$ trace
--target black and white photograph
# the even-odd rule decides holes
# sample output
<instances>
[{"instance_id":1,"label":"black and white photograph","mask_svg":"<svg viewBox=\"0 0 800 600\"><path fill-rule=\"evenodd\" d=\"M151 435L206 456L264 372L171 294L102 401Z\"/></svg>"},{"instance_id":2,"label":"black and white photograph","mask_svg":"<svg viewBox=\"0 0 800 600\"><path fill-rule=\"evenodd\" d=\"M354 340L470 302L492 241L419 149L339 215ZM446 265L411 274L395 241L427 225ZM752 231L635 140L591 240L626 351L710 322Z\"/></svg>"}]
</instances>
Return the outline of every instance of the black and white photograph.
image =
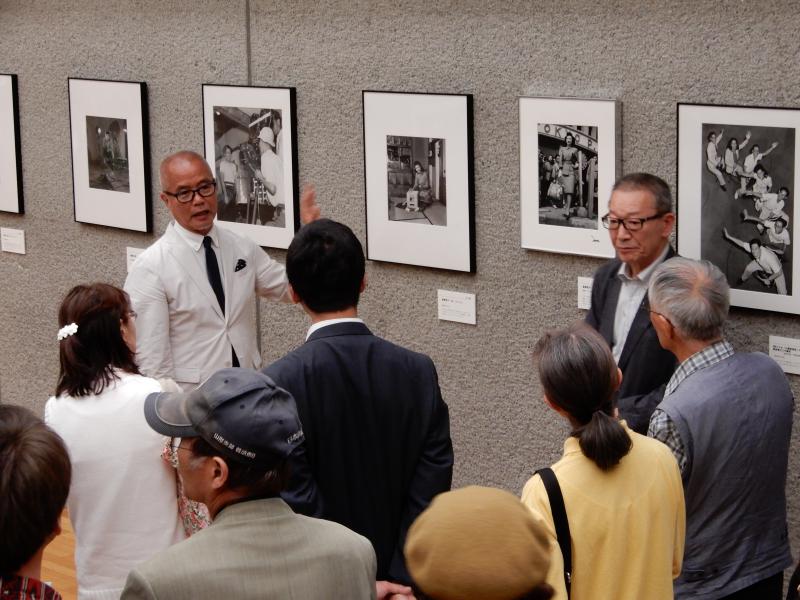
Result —
<instances>
[{"instance_id":1,"label":"black and white photograph","mask_svg":"<svg viewBox=\"0 0 800 600\"><path fill-rule=\"evenodd\" d=\"M618 122L619 103L613 100L562 98L535 98L523 97L519 99L520 133L520 199L522 247L553 252L609 257L614 255L608 235L600 226L600 219L606 214L611 188L616 177L620 153Z\"/></svg>"},{"instance_id":2,"label":"black and white photograph","mask_svg":"<svg viewBox=\"0 0 800 600\"><path fill-rule=\"evenodd\" d=\"M0 211L15 213L24 213L22 177L21 146L19 124L19 108L17 82L17 76L13 74L0 74Z\"/></svg>"},{"instance_id":3,"label":"black and white photograph","mask_svg":"<svg viewBox=\"0 0 800 600\"><path fill-rule=\"evenodd\" d=\"M147 95L145 83L72 78L68 79L75 221L145 232L152 231L152 216Z\"/></svg>"},{"instance_id":4,"label":"black and white photograph","mask_svg":"<svg viewBox=\"0 0 800 600\"><path fill-rule=\"evenodd\" d=\"M538 130L539 223L568 227L598 229L597 198L598 155L597 150L597 127L589 125L570 125L550 123L539 123Z\"/></svg>"},{"instance_id":5,"label":"black and white photograph","mask_svg":"<svg viewBox=\"0 0 800 600\"><path fill-rule=\"evenodd\" d=\"M443 226L447 226L446 169L445 139L438 139L390 135L386 139L387 158L388 202L389 220L407 223Z\"/></svg>"},{"instance_id":6,"label":"black and white photograph","mask_svg":"<svg viewBox=\"0 0 800 600\"><path fill-rule=\"evenodd\" d=\"M128 165L127 126L126 119L91 116L86 116L87 154L89 173L89 187L126 193L130 192L130 181Z\"/></svg>"},{"instance_id":7,"label":"black and white photograph","mask_svg":"<svg viewBox=\"0 0 800 600\"><path fill-rule=\"evenodd\" d=\"M796 128L778 119L769 124L765 110L785 117L799 111L681 104L679 108L679 251L689 257L699 251L699 257L717 265L725 275L732 290L731 301L743 306L780 310L790 307L795 273L793 236L794 198L797 176Z\"/></svg>"},{"instance_id":8,"label":"black and white photograph","mask_svg":"<svg viewBox=\"0 0 800 600\"><path fill-rule=\"evenodd\" d=\"M475 272L475 242L472 117L472 97L468 95L363 91L364 149L366 187L367 259L468 272Z\"/></svg>"},{"instance_id":9,"label":"black and white photograph","mask_svg":"<svg viewBox=\"0 0 800 600\"><path fill-rule=\"evenodd\" d=\"M206 157L218 183L218 223L251 237L262 246L286 248L295 231L295 221L299 213L296 206L296 195L293 115L294 111L294 90L290 88L272 88L208 85L203 85L205 144Z\"/></svg>"}]
</instances>

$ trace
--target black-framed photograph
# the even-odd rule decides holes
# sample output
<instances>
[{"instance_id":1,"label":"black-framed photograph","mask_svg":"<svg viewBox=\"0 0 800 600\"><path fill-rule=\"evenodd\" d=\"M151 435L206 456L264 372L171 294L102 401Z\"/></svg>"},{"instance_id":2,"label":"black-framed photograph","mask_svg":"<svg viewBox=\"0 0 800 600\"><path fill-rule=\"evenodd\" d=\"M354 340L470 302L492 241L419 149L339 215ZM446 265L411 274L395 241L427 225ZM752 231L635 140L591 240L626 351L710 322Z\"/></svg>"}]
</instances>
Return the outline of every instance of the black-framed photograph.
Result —
<instances>
[{"instance_id":1,"label":"black-framed photograph","mask_svg":"<svg viewBox=\"0 0 800 600\"><path fill-rule=\"evenodd\" d=\"M151 233L152 225L148 115L146 83L136 82L68 78L71 134L74 209L75 221Z\"/></svg>"},{"instance_id":2,"label":"black-framed photograph","mask_svg":"<svg viewBox=\"0 0 800 600\"><path fill-rule=\"evenodd\" d=\"M16 74L0 74L0 211L19 213L24 213L20 133L19 128L19 108L17 78Z\"/></svg>"},{"instance_id":3,"label":"black-framed photograph","mask_svg":"<svg viewBox=\"0 0 800 600\"><path fill-rule=\"evenodd\" d=\"M731 305L798 314L800 310L798 269L800 265L793 236L797 213L794 198L800 184L798 137L800 109L678 103L678 252L684 256L708 260L718 266L726 276L731 288Z\"/></svg>"},{"instance_id":4,"label":"black-framed photograph","mask_svg":"<svg viewBox=\"0 0 800 600\"><path fill-rule=\"evenodd\" d=\"M218 223L252 239L261 246L286 249L300 225L295 96L295 88L239 86L204 84L202 88L205 157L218 183Z\"/></svg>"},{"instance_id":5,"label":"black-framed photograph","mask_svg":"<svg viewBox=\"0 0 800 600\"><path fill-rule=\"evenodd\" d=\"M600 224L600 219L607 213L610 193L618 172L620 152L620 140L618 124L619 103L613 100L520 97L519 102L520 136L520 182L521 244L522 248L612 258L614 250L609 237Z\"/></svg>"},{"instance_id":6,"label":"black-framed photograph","mask_svg":"<svg viewBox=\"0 0 800 600\"><path fill-rule=\"evenodd\" d=\"M363 91L363 103L367 242L368 259L475 273L475 244L473 162L472 96L463 94L435 94Z\"/></svg>"}]
</instances>

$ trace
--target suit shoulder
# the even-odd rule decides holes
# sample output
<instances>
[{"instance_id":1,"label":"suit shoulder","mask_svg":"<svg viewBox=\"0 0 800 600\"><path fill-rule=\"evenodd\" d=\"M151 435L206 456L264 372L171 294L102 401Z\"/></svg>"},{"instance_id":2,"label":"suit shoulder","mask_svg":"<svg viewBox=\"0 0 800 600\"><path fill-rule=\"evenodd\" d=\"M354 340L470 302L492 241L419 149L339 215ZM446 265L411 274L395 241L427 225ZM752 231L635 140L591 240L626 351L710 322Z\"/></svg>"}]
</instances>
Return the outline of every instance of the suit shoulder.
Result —
<instances>
[{"instance_id":1,"label":"suit shoulder","mask_svg":"<svg viewBox=\"0 0 800 600\"><path fill-rule=\"evenodd\" d=\"M432 358L426 354L412 350L380 337L373 335L374 343L388 353L396 354L399 357L405 358L408 362L413 362L419 365L428 365L435 369Z\"/></svg>"},{"instance_id":2,"label":"suit shoulder","mask_svg":"<svg viewBox=\"0 0 800 600\"><path fill-rule=\"evenodd\" d=\"M338 554L342 549L347 549L364 557L374 556L374 550L370 541L365 537L338 523L332 521L296 514L295 516L298 524L313 532L314 538L319 545L328 545L337 549Z\"/></svg>"},{"instance_id":3,"label":"suit shoulder","mask_svg":"<svg viewBox=\"0 0 800 600\"><path fill-rule=\"evenodd\" d=\"M622 263L619 259L615 258L606 262L596 269L594 275L594 279L598 280L611 278L619 269Z\"/></svg>"}]
</instances>

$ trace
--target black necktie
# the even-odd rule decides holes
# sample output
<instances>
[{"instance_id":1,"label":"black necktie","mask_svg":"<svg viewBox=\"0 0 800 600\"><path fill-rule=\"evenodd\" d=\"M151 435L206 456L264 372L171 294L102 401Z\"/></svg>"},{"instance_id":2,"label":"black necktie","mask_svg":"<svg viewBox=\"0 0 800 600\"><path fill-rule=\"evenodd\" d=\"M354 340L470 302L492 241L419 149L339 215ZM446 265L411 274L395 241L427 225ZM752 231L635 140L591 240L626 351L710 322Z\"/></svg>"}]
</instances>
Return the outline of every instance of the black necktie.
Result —
<instances>
[{"instance_id":1,"label":"black necktie","mask_svg":"<svg viewBox=\"0 0 800 600\"><path fill-rule=\"evenodd\" d=\"M221 276L215 252L212 246L212 239L208 236L203 237L203 244L205 248L206 269L208 278L211 286L222 310L223 314L225 313L225 297L221 279Z\"/></svg>"},{"instance_id":2,"label":"black necktie","mask_svg":"<svg viewBox=\"0 0 800 600\"><path fill-rule=\"evenodd\" d=\"M205 248L206 268L209 281L224 315L225 312L225 297L221 279L221 276L215 252L212 246L212 239L208 236L203 237L203 244ZM235 368L240 366L238 358L235 351L232 346L232 364Z\"/></svg>"}]
</instances>

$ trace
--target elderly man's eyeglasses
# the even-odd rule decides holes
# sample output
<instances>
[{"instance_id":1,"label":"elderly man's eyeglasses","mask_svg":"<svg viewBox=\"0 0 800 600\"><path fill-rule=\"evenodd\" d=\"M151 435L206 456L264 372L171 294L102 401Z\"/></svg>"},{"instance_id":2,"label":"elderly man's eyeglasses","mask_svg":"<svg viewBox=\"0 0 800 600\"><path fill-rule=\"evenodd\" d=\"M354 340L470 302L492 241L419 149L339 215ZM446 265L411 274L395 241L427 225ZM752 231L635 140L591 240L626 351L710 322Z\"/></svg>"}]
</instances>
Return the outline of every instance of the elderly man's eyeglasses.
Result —
<instances>
[{"instance_id":1,"label":"elderly man's eyeglasses","mask_svg":"<svg viewBox=\"0 0 800 600\"><path fill-rule=\"evenodd\" d=\"M210 197L214 194L216 187L216 181L207 182L196 188L192 189L182 190L176 193L163 190L164 193L175 198L180 203L184 204L193 201L195 194L197 194L204 198Z\"/></svg>"},{"instance_id":2,"label":"elderly man's eyeglasses","mask_svg":"<svg viewBox=\"0 0 800 600\"><path fill-rule=\"evenodd\" d=\"M660 218L666 213L658 213L649 217L641 218L633 218L621 219L613 217L608 214L602 217L601 221L605 229L616 230L622 225L627 231L636 231L641 230L646 222Z\"/></svg>"}]
</instances>

